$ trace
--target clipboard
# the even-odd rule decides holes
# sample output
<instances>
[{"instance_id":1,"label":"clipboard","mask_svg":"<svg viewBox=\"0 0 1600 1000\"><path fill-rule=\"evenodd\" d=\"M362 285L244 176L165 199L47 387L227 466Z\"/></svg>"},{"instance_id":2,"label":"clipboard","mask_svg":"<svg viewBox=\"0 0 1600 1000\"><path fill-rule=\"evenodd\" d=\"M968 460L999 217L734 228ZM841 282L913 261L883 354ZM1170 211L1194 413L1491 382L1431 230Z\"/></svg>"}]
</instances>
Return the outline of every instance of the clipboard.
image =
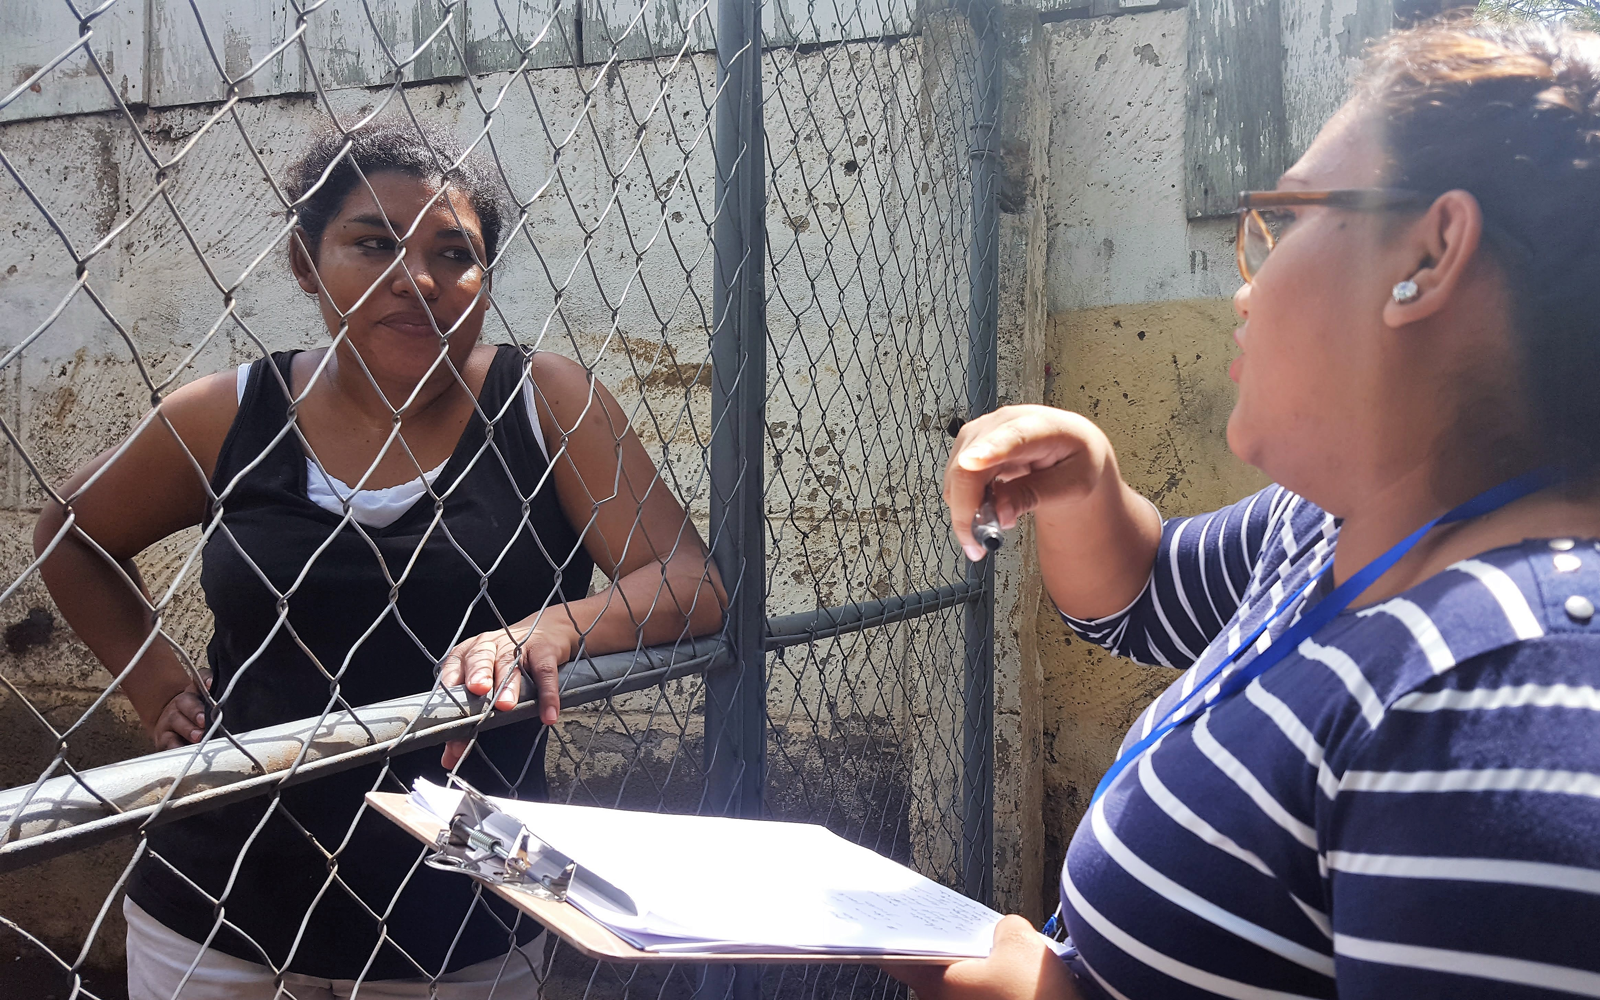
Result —
<instances>
[{"instance_id":1,"label":"clipboard","mask_svg":"<svg viewBox=\"0 0 1600 1000\"><path fill-rule=\"evenodd\" d=\"M767 953L657 953L636 948L568 902L542 898L516 886L480 884L545 927L586 956L600 960L632 964L775 964L798 965L884 964L945 966L964 960L949 956L791 952ZM431 847L447 827L439 818L415 804L403 793L370 792L365 795L366 804Z\"/></svg>"}]
</instances>

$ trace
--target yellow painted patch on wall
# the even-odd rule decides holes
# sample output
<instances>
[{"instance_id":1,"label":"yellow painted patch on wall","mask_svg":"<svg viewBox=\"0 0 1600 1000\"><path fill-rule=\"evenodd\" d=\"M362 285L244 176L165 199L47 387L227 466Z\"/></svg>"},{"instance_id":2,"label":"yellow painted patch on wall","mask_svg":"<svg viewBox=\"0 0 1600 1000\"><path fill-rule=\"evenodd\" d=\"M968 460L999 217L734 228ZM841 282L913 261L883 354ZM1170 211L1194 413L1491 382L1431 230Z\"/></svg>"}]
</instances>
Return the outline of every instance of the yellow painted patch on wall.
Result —
<instances>
[{"instance_id":1,"label":"yellow painted patch on wall","mask_svg":"<svg viewBox=\"0 0 1600 1000\"><path fill-rule=\"evenodd\" d=\"M1127 481L1155 501L1166 517L1212 511L1267 485L1265 477L1230 454L1224 432L1235 394L1226 369L1236 351L1230 335L1237 322L1228 299L1195 299L1105 307L1053 315L1049 333L1046 402L1090 416L1110 437ZM1110 655L1073 637L1048 602L1042 602L1037 620L1038 646L1043 672L1045 871L1050 899L1064 854L1097 780L1114 758L1116 748L1138 712L1178 675L1173 669L1144 667Z\"/></svg>"}]
</instances>

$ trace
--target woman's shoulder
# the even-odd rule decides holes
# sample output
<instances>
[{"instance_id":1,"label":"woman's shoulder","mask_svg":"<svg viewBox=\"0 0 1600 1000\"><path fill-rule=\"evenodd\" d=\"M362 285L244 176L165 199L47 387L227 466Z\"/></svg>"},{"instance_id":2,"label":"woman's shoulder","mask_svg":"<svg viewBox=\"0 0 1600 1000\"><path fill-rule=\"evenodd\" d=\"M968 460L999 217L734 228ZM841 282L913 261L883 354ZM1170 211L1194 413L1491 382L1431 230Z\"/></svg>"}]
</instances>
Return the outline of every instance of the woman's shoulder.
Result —
<instances>
[{"instance_id":1,"label":"woman's shoulder","mask_svg":"<svg viewBox=\"0 0 1600 1000\"><path fill-rule=\"evenodd\" d=\"M584 418L590 414L608 413L608 420L599 421L614 433L613 424L625 428L627 421L611 392L591 370L577 361L550 351L533 351L527 355L528 374L531 379L537 406L542 416L547 413L553 418L557 427L570 430L585 422Z\"/></svg>"},{"instance_id":2,"label":"woman's shoulder","mask_svg":"<svg viewBox=\"0 0 1600 1000\"><path fill-rule=\"evenodd\" d=\"M1343 646L1373 650L1373 657L1351 656L1361 671L1347 680L1372 685L1365 721L1329 743L1326 763L1337 779L1340 837L1368 840L1388 853L1407 827L1432 839L1431 850L1443 855L1488 856L1484 838L1498 839L1509 856L1590 866L1600 864L1592 834L1600 793L1600 625L1593 611L1600 599L1600 552L1594 539L1532 539L1466 559L1402 595L1357 612L1366 633L1359 644L1347 634Z\"/></svg>"},{"instance_id":3,"label":"woman's shoulder","mask_svg":"<svg viewBox=\"0 0 1600 1000\"><path fill-rule=\"evenodd\" d=\"M208 473L213 466L238 412L237 370L229 369L197 378L173 390L159 403L159 411L185 446Z\"/></svg>"},{"instance_id":4,"label":"woman's shoulder","mask_svg":"<svg viewBox=\"0 0 1600 1000\"><path fill-rule=\"evenodd\" d=\"M547 351L534 351L527 356L528 370L537 390L554 405L557 399L564 400L574 396L587 396L593 377L592 372L581 364L558 353Z\"/></svg>"},{"instance_id":5,"label":"woman's shoulder","mask_svg":"<svg viewBox=\"0 0 1600 1000\"><path fill-rule=\"evenodd\" d=\"M1282 486L1273 484L1205 517L1208 521L1204 534L1228 550L1237 547L1250 568L1250 593L1263 595L1321 566L1338 534L1338 521L1311 501Z\"/></svg>"},{"instance_id":6,"label":"woman's shoulder","mask_svg":"<svg viewBox=\"0 0 1600 1000\"><path fill-rule=\"evenodd\" d=\"M1283 486L1274 484L1249 498L1265 509L1265 516L1275 530L1278 539L1287 549L1296 549L1304 545L1308 539L1325 537L1337 523L1336 519L1310 500Z\"/></svg>"},{"instance_id":7,"label":"woman's shoulder","mask_svg":"<svg viewBox=\"0 0 1600 1000\"><path fill-rule=\"evenodd\" d=\"M237 411L237 400L235 389L238 370L230 368L196 378L173 390L162 399L161 408L169 417L175 414L187 418L216 418L231 409Z\"/></svg>"},{"instance_id":8,"label":"woman's shoulder","mask_svg":"<svg viewBox=\"0 0 1600 1000\"><path fill-rule=\"evenodd\" d=\"M1406 639L1436 675L1492 650L1565 634L1600 637L1600 620L1596 620L1596 607L1600 605L1600 540L1565 537L1532 539L1500 547L1463 559L1390 599L1348 613L1395 632L1394 639Z\"/></svg>"},{"instance_id":9,"label":"woman's shoulder","mask_svg":"<svg viewBox=\"0 0 1600 1000\"><path fill-rule=\"evenodd\" d=\"M1345 665L1342 682L1360 702L1360 715L1352 713L1343 748L1329 747L1330 765L1387 743L1396 734L1432 718L1450 726L1476 718L1505 721L1516 715L1540 715L1539 708L1585 707L1584 722L1600 726L1600 695L1595 688L1600 649L1600 542L1587 538L1528 539L1465 559L1396 596L1367 607L1343 613L1327 636L1318 636L1316 654L1324 663ZM1495 715L1493 709L1516 709Z\"/></svg>"},{"instance_id":10,"label":"woman's shoulder","mask_svg":"<svg viewBox=\"0 0 1600 1000\"><path fill-rule=\"evenodd\" d=\"M1261 547L1271 547L1276 543L1292 550L1313 535L1321 535L1324 527L1334 523L1334 519L1313 502L1280 485L1272 484L1245 496L1225 507L1200 515L1170 518L1173 523L1196 521L1221 522L1237 530L1259 534Z\"/></svg>"},{"instance_id":11,"label":"woman's shoulder","mask_svg":"<svg viewBox=\"0 0 1600 1000\"><path fill-rule=\"evenodd\" d=\"M282 366L286 361L294 366L291 380L309 376L306 366L314 366L324 350L290 350L272 354L241 365L200 377L172 391L161 403L161 413L171 424L180 439L210 476L214 471L214 467L234 430L251 373L274 364Z\"/></svg>"}]
</instances>

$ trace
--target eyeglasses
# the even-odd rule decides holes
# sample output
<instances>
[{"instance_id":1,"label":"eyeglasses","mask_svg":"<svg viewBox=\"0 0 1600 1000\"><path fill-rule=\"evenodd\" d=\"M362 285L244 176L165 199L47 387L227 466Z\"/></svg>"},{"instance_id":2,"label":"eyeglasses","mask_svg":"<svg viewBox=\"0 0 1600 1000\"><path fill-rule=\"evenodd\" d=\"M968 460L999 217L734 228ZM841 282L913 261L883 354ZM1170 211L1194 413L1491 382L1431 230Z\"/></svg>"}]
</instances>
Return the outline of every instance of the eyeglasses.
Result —
<instances>
[{"instance_id":1,"label":"eyeglasses","mask_svg":"<svg viewBox=\"0 0 1600 1000\"><path fill-rule=\"evenodd\" d=\"M1292 219L1292 214L1282 209L1299 206L1324 206L1356 210L1384 210L1422 205L1426 199L1420 192L1385 188L1357 188L1319 191L1248 191L1240 194L1237 215L1236 253L1240 273L1246 284L1251 281L1275 246L1281 233Z\"/></svg>"}]
</instances>

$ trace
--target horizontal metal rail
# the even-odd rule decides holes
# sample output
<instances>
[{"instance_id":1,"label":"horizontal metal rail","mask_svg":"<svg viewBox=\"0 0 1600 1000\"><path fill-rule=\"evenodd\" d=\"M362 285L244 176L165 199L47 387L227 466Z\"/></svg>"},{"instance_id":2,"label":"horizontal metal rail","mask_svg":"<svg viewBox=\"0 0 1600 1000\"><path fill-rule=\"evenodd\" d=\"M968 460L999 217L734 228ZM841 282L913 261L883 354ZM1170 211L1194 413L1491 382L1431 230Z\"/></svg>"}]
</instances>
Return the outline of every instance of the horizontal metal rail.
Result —
<instances>
[{"instance_id":1,"label":"horizontal metal rail","mask_svg":"<svg viewBox=\"0 0 1600 1000\"><path fill-rule=\"evenodd\" d=\"M146 824L157 825L267 793L280 784L295 784L381 760L393 753L437 745L471 733L537 717L531 685L517 708L486 715L484 699L467 695L462 687L435 690L328 715L325 719L306 719L152 754L0 792L0 830L10 829L9 839L0 849L0 873L135 832ZM733 661L722 637L707 637L678 645L602 655L566 664L560 671L563 707L572 707L732 665ZM982 596L983 587L968 580L934 589L767 619L765 649L774 650L918 617L965 604ZM287 772L297 759L301 761L291 777Z\"/></svg>"},{"instance_id":2,"label":"horizontal metal rail","mask_svg":"<svg viewBox=\"0 0 1600 1000\"><path fill-rule=\"evenodd\" d=\"M983 596L986 586L980 581L963 581L907 595L898 595L876 600L843 605L768 619L765 648L770 651L930 614L976 600Z\"/></svg>"},{"instance_id":3,"label":"horizontal metal rail","mask_svg":"<svg viewBox=\"0 0 1600 1000\"><path fill-rule=\"evenodd\" d=\"M164 751L0 792L0 829L11 828L10 841L0 847L0 873L134 832L147 823L156 825L269 792L279 784L294 784L377 761L394 752L418 749L538 716L531 685L525 685L523 700L516 708L484 716L485 698L468 696L463 687L430 691L329 715L323 719L306 719ZM707 672L732 663L722 638L715 635L680 644L597 656L569 663L560 669L564 709L660 684L669 679ZM296 758L302 761L291 777L286 773Z\"/></svg>"}]
</instances>

